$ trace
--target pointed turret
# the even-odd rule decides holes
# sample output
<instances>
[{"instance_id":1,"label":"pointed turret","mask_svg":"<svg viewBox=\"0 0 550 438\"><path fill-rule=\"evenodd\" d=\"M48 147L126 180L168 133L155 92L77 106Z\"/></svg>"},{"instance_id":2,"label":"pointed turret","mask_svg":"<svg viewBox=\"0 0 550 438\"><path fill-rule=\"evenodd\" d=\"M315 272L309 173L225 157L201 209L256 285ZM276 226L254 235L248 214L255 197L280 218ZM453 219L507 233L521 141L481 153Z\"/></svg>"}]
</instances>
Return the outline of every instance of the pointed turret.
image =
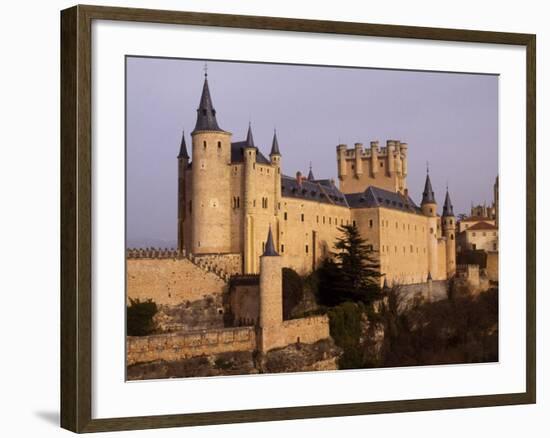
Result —
<instances>
[{"instance_id":1,"label":"pointed turret","mask_svg":"<svg viewBox=\"0 0 550 438\"><path fill-rule=\"evenodd\" d=\"M429 173L427 173L426 178L421 205L428 204L434 204L436 203L435 198L434 191L433 191L429 175Z\"/></svg>"},{"instance_id":2,"label":"pointed turret","mask_svg":"<svg viewBox=\"0 0 550 438\"><path fill-rule=\"evenodd\" d=\"M447 190L443 209L442 217L449 217L453 216L454 218L453 206L451 202L449 193L447 188Z\"/></svg>"},{"instance_id":3,"label":"pointed turret","mask_svg":"<svg viewBox=\"0 0 550 438\"><path fill-rule=\"evenodd\" d=\"M312 167L310 162L310 164L309 171L307 179L309 181L314 181L315 179L314 175L312 171Z\"/></svg>"},{"instance_id":4,"label":"pointed turret","mask_svg":"<svg viewBox=\"0 0 550 438\"><path fill-rule=\"evenodd\" d=\"M177 157L179 159L184 159L188 160L189 158L189 156L187 150L185 139L185 133L183 130L181 140L180 149L179 153Z\"/></svg>"},{"instance_id":5,"label":"pointed turret","mask_svg":"<svg viewBox=\"0 0 550 438\"><path fill-rule=\"evenodd\" d=\"M249 123L249 125L247 135L245 142L245 147L250 147L254 148L255 146L251 128L251 123Z\"/></svg>"},{"instance_id":6,"label":"pointed turret","mask_svg":"<svg viewBox=\"0 0 550 438\"><path fill-rule=\"evenodd\" d=\"M274 245L272 233L271 226L270 226L263 256L276 256L280 255L276 252Z\"/></svg>"},{"instance_id":7,"label":"pointed turret","mask_svg":"<svg viewBox=\"0 0 550 438\"><path fill-rule=\"evenodd\" d=\"M278 143L277 134L275 130L274 132L272 146L270 154L270 156L277 155L281 156Z\"/></svg>"},{"instance_id":8,"label":"pointed turret","mask_svg":"<svg viewBox=\"0 0 550 438\"><path fill-rule=\"evenodd\" d=\"M216 118L216 111L213 106L209 88L207 75L205 72L205 78L200 103L197 112L197 120L195 128L193 132L202 131L223 131L218 125Z\"/></svg>"}]
</instances>

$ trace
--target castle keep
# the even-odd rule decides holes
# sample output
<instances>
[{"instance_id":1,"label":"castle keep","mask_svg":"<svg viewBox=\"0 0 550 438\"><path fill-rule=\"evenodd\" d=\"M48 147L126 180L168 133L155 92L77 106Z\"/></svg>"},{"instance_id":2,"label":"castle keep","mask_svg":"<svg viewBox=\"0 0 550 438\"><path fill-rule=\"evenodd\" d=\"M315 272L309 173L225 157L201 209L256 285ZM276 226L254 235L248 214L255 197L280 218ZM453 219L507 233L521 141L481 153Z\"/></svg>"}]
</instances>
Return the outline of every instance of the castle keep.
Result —
<instances>
[{"instance_id":1,"label":"castle keep","mask_svg":"<svg viewBox=\"0 0 550 438\"><path fill-rule=\"evenodd\" d=\"M245 141L233 141L232 134L219 126L206 74L195 127L191 134L191 157L183 134L178 159L178 251L196 256L212 255L239 258L242 264L233 273L255 274L262 270L261 256L266 250L266 239L270 225L273 232L273 245L280 257L281 266L290 267L303 274L315 269L321 260L328 255L340 233L338 227L345 224L355 224L362 235L379 255L381 271L389 285L423 283L429 277L435 280L444 280L455 274L455 218L450 197L447 190L441 216L437 212L438 208L429 175L427 174L420 207L410 198L406 180L408 145L397 140L389 140L383 148L374 140L367 149L359 142L351 149L342 143L335 148L339 182L338 187L332 180L315 178L311 169L307 177L298 172L293 176L282 175L281 164L286 149L280 145L275 131L269 155L265 156L255 143L250 125Z\"/></svg>"}]
</instances>

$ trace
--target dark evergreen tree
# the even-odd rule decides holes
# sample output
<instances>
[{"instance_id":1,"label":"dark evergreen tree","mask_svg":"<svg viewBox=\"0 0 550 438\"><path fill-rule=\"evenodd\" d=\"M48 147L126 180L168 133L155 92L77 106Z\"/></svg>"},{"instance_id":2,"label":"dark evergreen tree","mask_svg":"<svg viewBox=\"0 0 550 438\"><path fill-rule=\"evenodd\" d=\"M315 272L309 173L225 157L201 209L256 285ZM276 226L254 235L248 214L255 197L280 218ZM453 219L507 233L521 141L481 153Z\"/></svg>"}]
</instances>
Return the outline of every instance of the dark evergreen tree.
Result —
<instances>
[{"instance_id":1,"label":"dark evergreen tree","mask_svg":"<svg viewBox=\"0 0 550 438\"><path fill-rule=\"evenodd\" d=\"M346 301L364 302L362 303L369 304L380 295L381 290L379 286L380 270L378 258L372 246L367 244L366 240L361 237L358 228L354 225L343 225L337 229L344 235L336 240L335 246L336 250L322 265L319 274L320 287L319 288L321 304L333 306Z\"/></svg>"},{"instance_id":2,"label":"dark evergreen tree","mask_svg":"<svg viewBox=\"0 0 550 438\"><path fill-rule=\"evenodd\" d=\"M127 308L127 336L145 336L154 333L156 327L153 318L158 310L157 304L150 299L141 302L139 299L130 299L130 304Z\"/></svg>"}]
</instances>

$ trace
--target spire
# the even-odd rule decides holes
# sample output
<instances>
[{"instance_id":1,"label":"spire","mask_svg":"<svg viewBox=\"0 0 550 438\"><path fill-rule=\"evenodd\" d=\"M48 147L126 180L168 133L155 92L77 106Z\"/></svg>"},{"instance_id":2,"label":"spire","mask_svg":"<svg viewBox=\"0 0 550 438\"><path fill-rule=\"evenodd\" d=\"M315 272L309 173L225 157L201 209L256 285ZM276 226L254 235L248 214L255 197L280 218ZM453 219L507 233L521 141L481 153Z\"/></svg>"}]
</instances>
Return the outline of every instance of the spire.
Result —
<instances>
[{"instance_id":1,"label":"spire","mask_svg":"<svg viewBox=\"0 0 550 438\"><path fill-rule=\"evenodd\" d=\"M197 110L197 120L195 128L193 132L200 131L223 131L218 125L216 118L216 111L213 107L212 101L209 89L207 74L205 69L205 76L202 93L199 106Z\"/></svg>"},{"instance_id":2,"label":"spire","mask_svg":"<svg viewBox=\"0 0 550 438\"><path fill-rule=\"evenodd\" d=\"M445 200L443 208L443 211L442 216L445 217L450 216L454 216L453 207L453 206L450 199L448 188L447 188Z\"/></svg>"},{"instance_id":3,"label":"spire","mask_svg":"<svg viewBox=\"0 0 550 438\"><path fill-rule=\"evenodd\" d=\"M272 234L271 225L270 225L267 239L263 256L277 256L279 255L276 251L274 246Z\"/></svg>"},{"instance_id":4,"label":"spire","mask_svg":"<svg viewBox=\"0 0 550 438\"><path fill-rule=\"evenodd\" d=\"M251 128L251 124L249 121L249 125L246 139L245 143L246 143L245 147L255 147L252 132Z\"/></svg>"},{"instance_id":5,"label":"spire","mask_svg":"<svg viewBox=\"0 0 550 438\"><path fill-rule=\"evenodd\" d=\"M272 146L270 154L270 156L277 155L281 155L279 149L278 141L277 136L276 130L274 130L274 132Z\"/></svg>"},{"instance_id":6,"label":"spire","mask_svg":"<svg viewBox=\"0 0 550 438\"><path fill-rule=\"evenodd\" d=\"M423 195L421 205L427 204L430 203L435 204L436 202L429 175L429 173L427 173Z\"/></svg>"},{"instance_id":7,"label":"spire","mask_svg":"<svg viewBox=\"0 0 550 438\"><path fill-rule=\"evenodd\" d=\"M180 146L180 150L178 155L177 158L180 159L189 159L189 156L187 150L185 139L185 133L183 130L182 135L182 137Z\"/></svg>"},{"instance_id":8,"label":"spire","mask_svg":"<svg viewBox=\"0 0 550 438\"><path fill-rule=\"evenodd\" d=\"M309 181L314 181L315 179L314 175L312 171L312 166L310 161L309 171L307 179Z\"/></svg>"}]
</instances>

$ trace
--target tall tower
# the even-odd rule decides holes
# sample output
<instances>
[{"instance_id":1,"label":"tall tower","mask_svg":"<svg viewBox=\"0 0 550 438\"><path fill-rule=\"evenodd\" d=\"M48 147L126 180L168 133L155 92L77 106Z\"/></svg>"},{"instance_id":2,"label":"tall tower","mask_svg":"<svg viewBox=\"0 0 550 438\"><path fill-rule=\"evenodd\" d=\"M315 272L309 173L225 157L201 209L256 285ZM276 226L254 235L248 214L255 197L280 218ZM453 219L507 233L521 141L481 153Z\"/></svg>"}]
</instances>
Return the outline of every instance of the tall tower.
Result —
<instances>
[{"instance_id":1,"label":"tall tower","mask_svg":"<svg viewBox=\"0 0 550 438\"><path fill-rule=\"evenodd\" d=\"M178 212L177 235L177 247L180 254L184 249L184 224L186 217L186 211L187 201L186 197L185 174L189 164L189 156L187 150L185 139L185 134L183 131L179 153L177 157L178 161Z\"/></svg>"},{"instance_id":2,"label":"tall tower","mask_svg":"<svg viewBox=\"0 0 550 438\"><path fill-rule=\"evenodd\" d=\"M251 126L249 123L247 135L243 149L244 155L244 247L244 274L257 273L257 268L255 248L255 233L254 212L256 208L254 204L255 194L255 172L257 153L257 149L254 144Z\"/></svg>"},{"instance_id":3,"label":"tall tower","mask_svg":"<svg viewBox=\"0 0 550 438\"><path fill-rule=\"evenodd\" d=\"M284 344L284 339L280 339L283 316L282 307L283 303L282 298L282 261L274 246L272 232L270 226L264 252L260 259L260 301L259 324L260 331L259 342L259 351L266 352L281 345L281 340Z\"/></svg>"},{"instance_id":4,"label":"tall tower","mask_svg":"<svg viewBox=\"0 0 550 438\"><path fill-rule=\"evenodd\" d=\"M455 238L456 226L456 221L453 210L453 206L450 199L449 193L447 188L445 200L441 219L442 223L443 235L447 238L446 245L446 256L447 278L453 277L456 271L456 242Z\"/></svg>"},{"instance_id":5,"label":"tall tower","mask_svg":"<svg viewBox=\"0 0 550 438\"><path fill-rule=\"evenodd\" d=\"M427 249L428 255L428 271L433 277L438 271L437 232L437 214L436 212L437 206L429 175L429 173L427 173L423 195L421 204L421 208L424 215L428 217Z\"/></svg>"},{"instance_id":6,"label":"tall tower","mask_svg":"<svg viewBox=\"0 0 550 438\"><path fill-rule=\"evenodd\" d=\"M206 72L199 106L197 110L197 118L196 125L192 133L192 213L193 217L192 234L192 252L196 254L213 253L225 253L230 252L230 218L231 208L228 190L230 186L230 171L231 133L222 130L217 123L216 112L213 106L209 88L207 73Z\"/></svg>"},{"instance_id":7,"label":"tall tower","mask_svg":"<svg viewBox=\"0 0 550 438\"><path fill-rule=\"evenodd\" d=\"M271 163L274 168L275 175L274 182L275 186L274 191L275 195L274 210L274 214L277 215L279 210L279 206L281 199L281 154L279 148L277 134L275 130L274 132L273 139L270 154L270 159Z\"/></svg>"}]
</instances>

